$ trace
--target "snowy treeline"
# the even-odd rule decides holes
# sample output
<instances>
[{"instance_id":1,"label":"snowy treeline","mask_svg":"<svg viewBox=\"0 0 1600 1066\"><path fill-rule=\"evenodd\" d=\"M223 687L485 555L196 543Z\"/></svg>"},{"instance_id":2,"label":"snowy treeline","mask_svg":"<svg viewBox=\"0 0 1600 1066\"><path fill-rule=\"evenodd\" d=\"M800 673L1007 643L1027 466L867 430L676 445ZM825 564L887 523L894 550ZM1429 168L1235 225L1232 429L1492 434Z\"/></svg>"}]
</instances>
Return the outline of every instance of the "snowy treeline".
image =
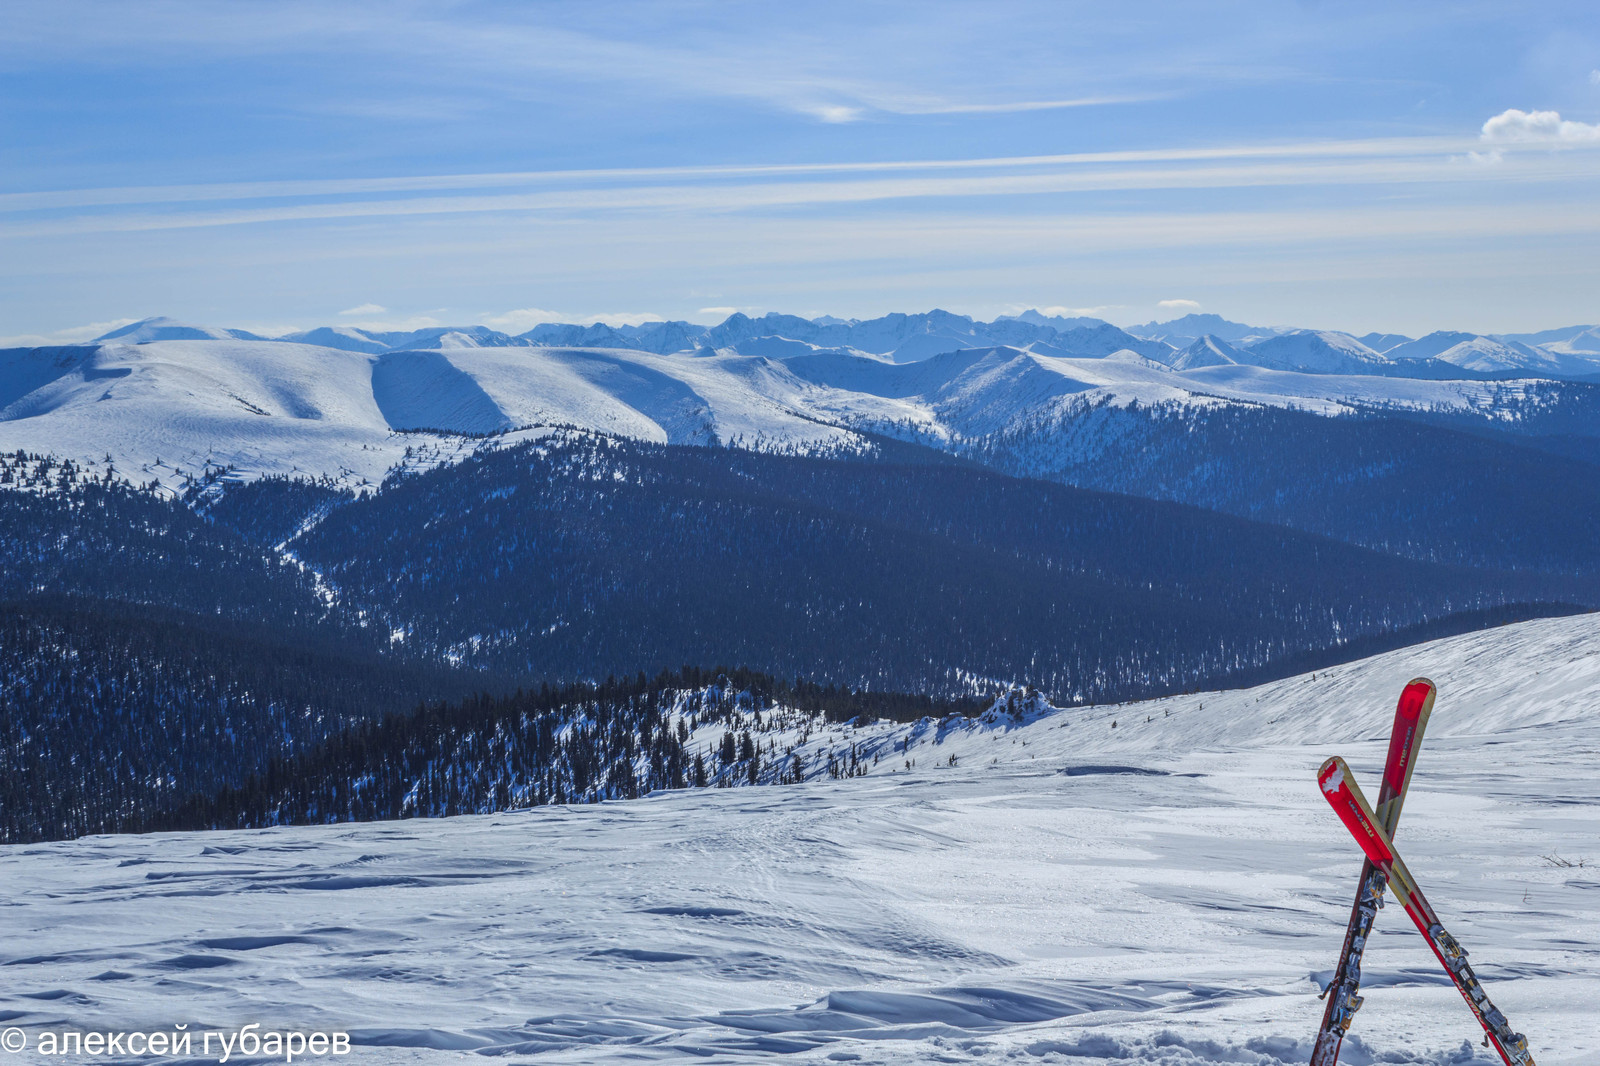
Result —
<instances>
[{"instance_id":1,"label":"snowy treeline","mask_svg":"<svg viewBox=\"0 0 1600 1066\"><path fill-rule=\"evenodd\" d=\"M851 725L885 717L976 715L987 705L979 700L938 701L895 693L862 693L800 682L788 683L747 671L708 671L686 668L674 673L528 691L500 697L486 695L353 724L321 744L275 760L241 785L163 808L148 820L149 827L193 829L448 816L537 806L635 798L663 789L803 782L820 776L836 779L860 775L883 751L851 742ZM1020 718L1044 706L1039 694L1011 692L999 698L996 712Z\"/></svg>"}]
</instances>

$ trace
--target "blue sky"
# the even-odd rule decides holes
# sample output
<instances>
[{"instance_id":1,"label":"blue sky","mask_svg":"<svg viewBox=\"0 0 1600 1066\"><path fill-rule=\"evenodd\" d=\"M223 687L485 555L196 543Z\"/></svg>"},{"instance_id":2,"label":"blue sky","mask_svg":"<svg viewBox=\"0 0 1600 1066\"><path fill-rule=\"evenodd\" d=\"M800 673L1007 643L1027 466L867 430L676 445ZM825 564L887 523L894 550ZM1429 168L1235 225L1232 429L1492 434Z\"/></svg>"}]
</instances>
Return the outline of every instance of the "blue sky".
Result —
<instances>
[{"instance_id":1,"label":"blue sky","mask_svg":"<svg viewBox=\"0 0 1600 1066\"><path fill-rule=\"evenodd\" d=\"M1200 308L1251 322L1365 330L1529 330L1600 319L1600 22L1593 4L1103 3L231 3L10 1L0 35L0 338L81 339L104 324L152 314L270 331L339 322L389 325L484 322L519 331L542 319L720 318L729 309L857 316L936 307L988 317L1029 306L1069 308L1128 324Z\"/></svg>"}]
</instances>

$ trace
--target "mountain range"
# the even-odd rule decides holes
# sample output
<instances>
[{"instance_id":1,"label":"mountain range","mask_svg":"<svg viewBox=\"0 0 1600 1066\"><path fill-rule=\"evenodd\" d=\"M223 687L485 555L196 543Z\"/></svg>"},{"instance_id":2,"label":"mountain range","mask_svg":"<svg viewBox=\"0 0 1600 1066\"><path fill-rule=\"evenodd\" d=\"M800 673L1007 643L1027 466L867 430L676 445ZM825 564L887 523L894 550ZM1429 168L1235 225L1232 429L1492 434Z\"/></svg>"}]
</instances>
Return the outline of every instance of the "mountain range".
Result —
<instances>
[{"instance_id":1,"label":"mountain range","mask_svg":"<svg viewBox=\"0 0 1600 1066\"><path fill-rule=\"evenodd\" d=\"M155 316L105 333L93 343L212 339L275 340L377 354L388 351L466 347L590 347L648 351L658 354L725 352L782 357L818 350L836 350L910 363L946 351L1002 345L1037 348L1046 354L1097 356L1127 349L1170 366L1175 354L1209 336L1245 352L1242 362L1276 368L1301 345L1345 351L1363 363L1438 358L1466 369L1486 371L1537 369L1570 375L1600 374L1600 327L1577 326L1537 333L1490 336L1443 330L1418 339L1396 334L1370 333L1360 338L1335 331L1251 326L1208 313L1121 329L1097 318L1051 316L1033 310L987 322L938 310L914 314L896 313L869 320L842 320L827 315L812 319L773 312L755 318L736 312L716 326L677 320L628 325L544 323L516 336L481 325L427 327L408 331L377 330L346 326L324 326L269 338L244 330L197 326ZM1286 335L1301 336L1299 343L1268 345L1259 360L1249 354ZM1288 369L1316 369L1314 361Z\"/></svg>"},{"instance_id":2,"label":"mountain range","mask_svg":"<svg viewBox=\"0 0 1600 1066\"><path fill-rule=\"evenodd\" d=\"M734 444L760 449L860 447L865 435L892 436L958 452L990 434L1015 432L1066 407L1273 407L1336 415L1385 410L1515 433L1549 412L1524 398L1537 390L1563 408L1584 407L1591 379L1600 380L1600 330L1585 326L1519 338L1440 333L1413 340L1310 330L1258 329L1201 314L1130 332L1097 320L1026 314L985 323L938 311L860 321L735 314L714 328L676 321L621 327L545 324L515 338L481 326L389 333L330 326L269 340L244 332L148 318L81 345L0 350L0 448L55 455L135 481L178 489L210 469L243 479L276 474L322 478L347 486L374 485L396 467L445 460L479 438L543 425L576 426L649 442ZM1591 439L1598 431L1586 416L1562 430L1563 438Z\"/></svg>"}]
</instances>

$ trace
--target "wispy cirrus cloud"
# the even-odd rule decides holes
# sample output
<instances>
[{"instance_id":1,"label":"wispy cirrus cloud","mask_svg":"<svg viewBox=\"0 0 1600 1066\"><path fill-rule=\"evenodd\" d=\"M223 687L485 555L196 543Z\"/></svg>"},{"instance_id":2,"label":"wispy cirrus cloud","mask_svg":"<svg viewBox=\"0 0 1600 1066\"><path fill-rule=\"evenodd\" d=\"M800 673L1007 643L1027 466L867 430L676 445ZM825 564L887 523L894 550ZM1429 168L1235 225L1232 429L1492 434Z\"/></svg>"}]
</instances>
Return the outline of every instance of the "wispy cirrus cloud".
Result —
<instances>
[{"instance_id":1,"label":"wispy cirrus cloud","mask_svg":"<svg viewBox=\"0 0 1600 1066\"><path fill-rule=\"evenodd\" d=\"M1157 307L1164 311L1183 313L1199 312L1202 306L1198 301L1187 299L1168 299L1158 301Z\"/></svg>"},{"instance_id":2,"label":"wispy cirrus cloud","mask_svg":"<svg viewBox=\"0 0 1600 1066\"><path fill-rule=\"evenodd\" d=\"M1105 95L1066 99L1042 100L1025 100L983 103L965 102L909 102L881 103L877 106L882 110L905 115L1009 114L1149 102L1170 98L1175 94L1169 92L1119 95Z\"/></svg>"},{"instance_id":3,"label":"wispy cirrus cloud","mask_svg":"<svg viewBox=\"0 0 1600 1066\"><path fill-rule=\"evenodd\" d=\"M386 313L387 308L375 303L365 303L360 305L342 310L336 313L341 317L358 316L367 316Z\"/></svg>"},{"instance_id":4,"label":"wispy cirrus cloud","mask_svg":"<svg viewBox=\"0 0 1600 1066\"><path fill-rule=\"evenodd\" d=\"M1514 167L1462 167L1448 150L1484 143L1446 138L1398 138L1383 140L1012 157L821 164L646 168L185 186L0 195L0 212L15 219L0 228L0 237L195 228L368 218L527 212L580 219L596 212L632 214L644 219L664 213L718 213L803 208L822 210L874 201L1071 195L1106 191L1355 186L1495 182L1544 182L1595 177L1594 161L1583 153L1518 158ZM1595 147L1577 123L1557 123L1554 128L1570 147ZM157 210L94 210L135 206ZM197 209L230 200L233 206ZM1541 117L1533 128L1551 128Z\"/></svg>"},{"instance_id":5,"label":"wispy cirrus cloud","mask_svg":"<svg viewBox=\"0 0 1600 1066\"><path fill-rule=\"evenodd\" d=\"M762 163L691 166L629 167L245 182L70 189L0 194L0 213L124 205L310 198L472 190L574 184L603 188L662 179L676 184L727 179L817 178L838 175L988 170L1029 170L1054 167L1088 167L1114 164L1215 163L1233 160L1422 158L1431 160L1478 145L1478 140L1464 137L1398 137L1394 138L1221 145L1014 156L794 163Z\"/></svg>"},{"instance_id":6,"label":"wispy cirrus cloud","mask_svg":"<svg viewBox=\"0 0 1600 1066\"><path fill-rule=\"evenodd\" d=\"M605 30L558 8L484 4L469 12L448 4L321 3L287 0L269 6L239 5L221 12L200 0L174 0L136 12L83 0L21 1L0 52L21 63L37 63L50 54L71 53L80 63L127 64L130 54L186 58L197 52L257 62L287 55L362 71L366 85L331 93L283 94L278 104L313 114L341 114L383 121L452 121L513 101L546 102L580 91L591 98L628 96L636 106L642 86L656 98L751 104L835 125L870 117L1001 114L1100 106L1158 97L1149 93L1084 92L1059 96L1048 89L1097 87L1116 66L1087 73L1085 56L1073 64L1021 63L1004 80L972 60L930 68L903 45L922 36L932 45L957 29L970 37L995 35L993 20L970 22L928 8L921 27L897 18L858 20L854 34L825 33L801 20L770 13L732 21L679 18L653 32L648 27L660 17L628 3L611 6L631 13L606 20ZM1137 71L1118 76L1129 88L1141 82Z\"/></svg>"}]
</instances>

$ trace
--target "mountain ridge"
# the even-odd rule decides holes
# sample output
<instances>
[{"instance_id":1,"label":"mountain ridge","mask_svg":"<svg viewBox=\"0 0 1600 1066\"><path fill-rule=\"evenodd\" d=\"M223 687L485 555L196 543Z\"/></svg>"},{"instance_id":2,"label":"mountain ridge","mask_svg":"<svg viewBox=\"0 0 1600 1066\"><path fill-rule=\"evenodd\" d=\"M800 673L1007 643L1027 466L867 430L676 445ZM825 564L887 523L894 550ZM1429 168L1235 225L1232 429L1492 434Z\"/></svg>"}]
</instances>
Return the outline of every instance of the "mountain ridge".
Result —
<instances>
[{"instance_id":1,"label":"mountain ridge","mask_svg":"<svg viewBox=\"0 0 1600 1066\"><path fill-rule=\"evenodd\" d=\"M1528 370L1570 378L1600 373L1600 326L1578 326L1522 335L1484 335L1442 330L1416 340L1395 334L1371 333L1362 338L1336 331L1250 326L1207 313L1122 328L1092 317L1048 316L1033 310L987 322L937 309L920 314L893 313L874 319L807 318L772 311L755 318L736 311L714 326L675 320L657 320L635 325L543 323L515 336L484 325L432 326L400 332L351 326L321 326L268 338L243 330L199 326L157 316L114 329L89 343L211 339L273 340L378 354L385 351L496 346L591 347L664 353L713 352L782 356L837 349L906 363L960 348L1045 345L1056 354L1099 356L1125 349L1166 364L1207 334L1246 352L1243 361L1276 369L1308 369L1323 365L1361 373L1360 366L1433 358L1478 371ZM1315 353L1307 350L1311 335L1323 342ZM1292 334L1302 337L1298 343L1275 343ZM1329 349L1355 357L1332 360ZM1447 350L1466 344L1466 348L1447 356ZM1289 359L1290 349L1297 349L1298 362Z\"/></svg>"}]
</instances>

